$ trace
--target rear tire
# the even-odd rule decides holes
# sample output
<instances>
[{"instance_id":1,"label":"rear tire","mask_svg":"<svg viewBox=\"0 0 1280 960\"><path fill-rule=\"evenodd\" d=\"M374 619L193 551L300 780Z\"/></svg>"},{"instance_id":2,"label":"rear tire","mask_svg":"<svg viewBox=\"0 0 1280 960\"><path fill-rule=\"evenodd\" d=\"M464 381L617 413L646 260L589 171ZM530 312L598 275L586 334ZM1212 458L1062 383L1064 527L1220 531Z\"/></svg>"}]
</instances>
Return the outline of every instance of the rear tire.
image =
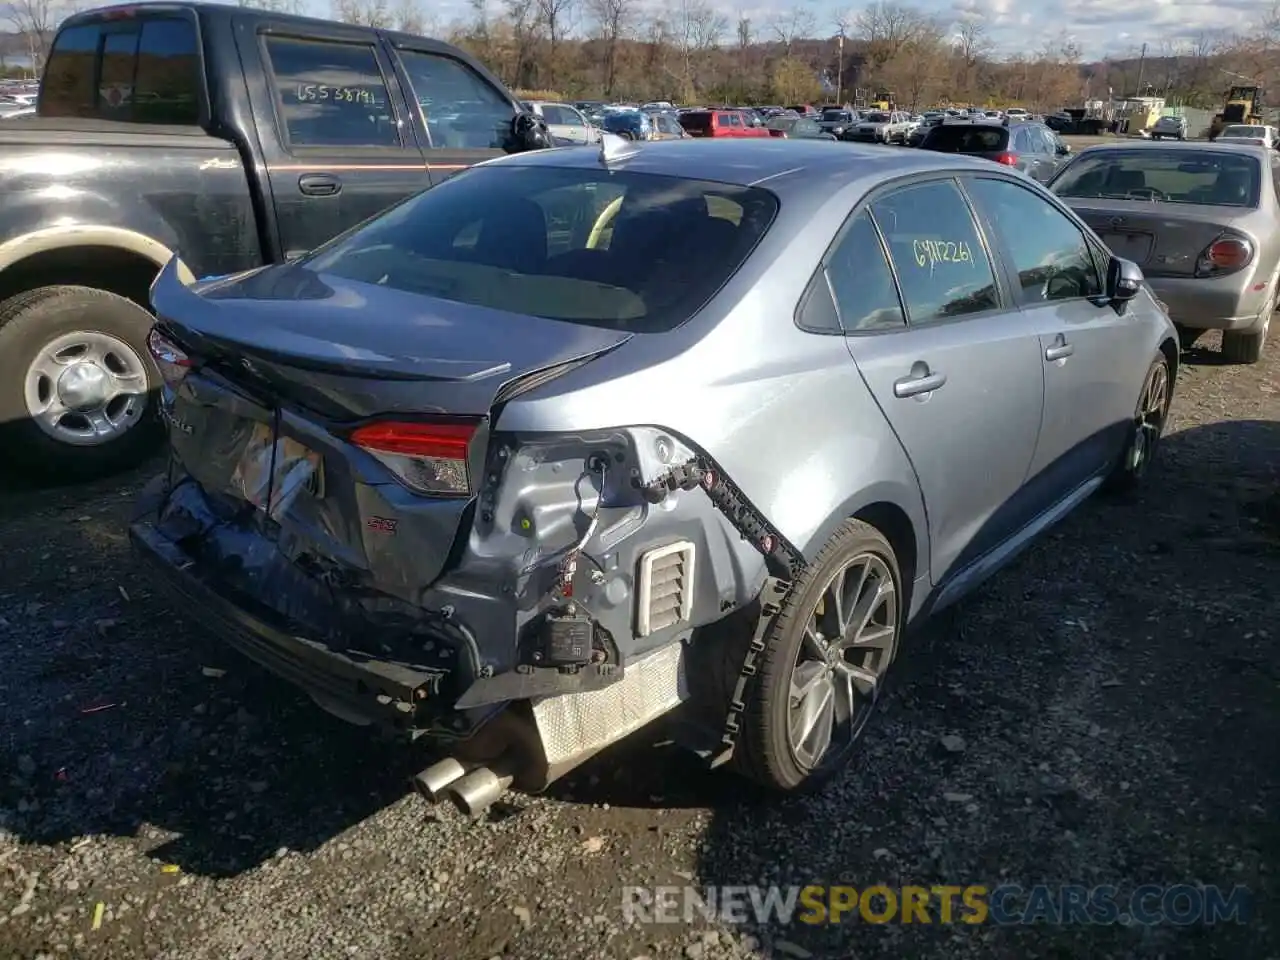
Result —
<instances>
[{"instance_id":1,"label":"rear tire","mask_svg":"<svg viewBox=\"0 0 1280 960\"><path fill-rule=\"evenodd\" d=\"M840 526L796 583L766 637L766 645L746 694L747 705L732 761L734 770L772 792L791 793L817 788L846 767L879 700L883 683L897 650L904 619L904 590L894 549L880 531L863 521L849 520ZM795 696L798 685L814 690L825 684L831 685L831 729L828 745L814 756L806 756L806 738L794 743L807 700ZM837 620L856 621L862 614L858 602L871 607L865 629L840 632ZM826 636L848 645L823 659L815 652L818 646L829 646ZM848 602L836 604L832 591L838 591ZM851 656L864 662L855 665L847 658Z\"/></svg>"},{"instance_id":2,"label":"rear tire","mask_svg":"<svg viewBox=\"0 0 1280 960\"><path fill-rule=\"evenodd\" d=\"M36 480L86 480L139 465L158 447L165 434L156 403L160 379L145 342L154 318L134 302L108 292L77 286L52 286L26 292L0 304L0 447L7 463L0 468ZM53 393L63 397L64 376L73 366L84 372L91 389L102 383L127 385L132 392L103 407L95 429L101 438L85 438L90 429L88 417L70 411L46 429L33 419L32 405ZM44 367L63 374L56 378L39 373ZM100 355L99 361L78 359Z\"/></svg>"},{"instance_id":3,"label":"rear tire","mask_svg":"<svg viewBox=\"0 0 1280 960\"><path fill-rule=\"evenodd\" d=\"M1270 320L1269 316L1260 330L1252 333L1223 332L1221 351L1225 361L1236 364L1255 364L1260 360L1265 346Z\"/></svg>"}]
</instances>

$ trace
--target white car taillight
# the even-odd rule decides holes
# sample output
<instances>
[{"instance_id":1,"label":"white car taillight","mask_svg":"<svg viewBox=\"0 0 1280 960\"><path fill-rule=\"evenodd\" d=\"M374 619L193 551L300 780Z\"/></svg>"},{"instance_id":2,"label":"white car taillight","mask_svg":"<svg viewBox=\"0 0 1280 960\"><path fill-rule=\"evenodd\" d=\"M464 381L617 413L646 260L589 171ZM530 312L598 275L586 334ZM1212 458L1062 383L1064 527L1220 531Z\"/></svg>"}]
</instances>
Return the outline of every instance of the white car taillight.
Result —
<instances>
[{"instance_id":1,"label":"white car taillight","mask_svg":"<svg viewBox=\"0 0 1280 960\"><path fill-rule=\"evenodd\" d=\"M393 473L398 481L414 492L435 496L464 497L471 494L468 460L469 448L477 427L475 423L383 422L362 425L351 434L350 441L377 459Z\"/></svg>"},{"instance_id":2,"label":"white car taillight","mask_svg":"<svg viewBox=\"0 0 1280 960\"><path fill-rule=\"evenodd\" d=\"M1253 244L1245 238L1225 236L1219 238L1205 248L1198 259L1196 267L1196 276L1220 275L1237 271L1248 265L1252 260L1255 252Z\"/></svg>"},{"instance_id":3,"label":"white car taillight","mask_svg":"<svg viewBox=\"0 0 1280 960\"><path fill-rule=\"evenodd\" d=\"M168 387L175 388L180 384L192 367L192 361L183 350L153 327L148 336L148 347L163 380Z\"/></svg>"}]
</instances>

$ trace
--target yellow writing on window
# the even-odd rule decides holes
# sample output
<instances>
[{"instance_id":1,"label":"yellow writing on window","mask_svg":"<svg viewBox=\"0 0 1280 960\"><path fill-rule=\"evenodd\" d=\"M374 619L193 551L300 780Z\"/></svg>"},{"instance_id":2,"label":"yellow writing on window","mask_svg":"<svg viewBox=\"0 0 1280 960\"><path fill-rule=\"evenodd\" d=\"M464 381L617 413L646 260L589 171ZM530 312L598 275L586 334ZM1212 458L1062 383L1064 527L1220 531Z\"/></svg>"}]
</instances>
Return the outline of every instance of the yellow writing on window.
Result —
<instances>
[{"instance_id":1,"label":"yellow writing on window","mask_svg":"<svg viewBox=\"0 0 1280 960\"><path fill-rule=\"evenodd\" d=\"M296 97L299 102L329 102L373 105L375 101L374 95L371 90L354 87L336 86L312 84L297 84Z\"/></svg>"},{"instance_id":2,"label":"yellow writing on window","mask_svg":"<svg viewBox=\"0 0 1280 960\"><path fill-rule=\"evenodd\" d=\"M972 250L967 243L936 240L915 240L913 247L915 261L920 268L927 266L931 269L938 264L953 263L973 264Z\"/></svg>"}]
</instances>

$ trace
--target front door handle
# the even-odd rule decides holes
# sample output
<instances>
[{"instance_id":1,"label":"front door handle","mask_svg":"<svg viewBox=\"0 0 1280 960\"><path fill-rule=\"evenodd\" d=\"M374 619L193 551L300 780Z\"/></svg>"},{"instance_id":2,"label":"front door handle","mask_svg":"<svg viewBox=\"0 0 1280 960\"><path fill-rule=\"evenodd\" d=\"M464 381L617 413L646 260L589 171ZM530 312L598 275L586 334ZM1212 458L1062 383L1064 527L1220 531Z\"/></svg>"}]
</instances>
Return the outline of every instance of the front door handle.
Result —
<instances>
[{"instance_id":1,"label":"front door handle","mask_svg":"<svg viewBox=\"0 0 1280 960\"><path fill-rule=\"evenodd\" d=\"M304 174L299 177L298 184L301 193L308 196L324 197L337 195L341 189L341 181L332 175L324 174Z\"/></svg>"},{"instance_id":2,"label":"front door handle","mask_svg":"<svg viewBox=\"0 0 1280 960\"><path fill-rule=\"evenodd\" d=\"M945 374L935 371L930 372L926 364L916 363L913 367L910 375L895 381L893 386L895 397L900 398L914 397L933 392L945 385L947 379Z\"/></svg>"},{"instance_id":3,"label":"front door handle","mask_svg":"<svg viewBox=\"0 0 1280 960\"><path fill-rule=\"evenodd\" d=\"M1054 361L1065 359L1074 354L1074 346L1064 340L1060 340L1045 350L1045 359L1048 361Z\"/></svg>"}]
</instances>

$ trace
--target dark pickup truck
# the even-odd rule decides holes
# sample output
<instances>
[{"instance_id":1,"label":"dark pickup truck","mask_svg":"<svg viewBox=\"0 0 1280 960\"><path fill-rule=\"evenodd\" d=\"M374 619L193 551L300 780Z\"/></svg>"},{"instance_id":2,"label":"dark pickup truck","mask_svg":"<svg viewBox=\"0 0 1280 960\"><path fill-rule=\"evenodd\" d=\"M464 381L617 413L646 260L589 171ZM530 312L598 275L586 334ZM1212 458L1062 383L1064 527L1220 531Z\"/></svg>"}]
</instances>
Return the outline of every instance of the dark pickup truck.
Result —
<instances>
[{"instance_id":1,"label":"dark pickup truck","mask_svg":"<svg viewBox=\"0 0 1280 960\"><path fill-rule=\"evenodd\" d=\"M149 3L76 14L61 25L48 58L36 117L0 124L0 445L7 468L56 479L100 475L144 460L162 433L155 396L160 382L147 348L149 288L159 269L177 253L184 280L231 273L300 255L389 206L481 160L551 144L544 124L526 113L503 84L467 53L419 36L209 3Z\"/></svg>"}]
</instances>

